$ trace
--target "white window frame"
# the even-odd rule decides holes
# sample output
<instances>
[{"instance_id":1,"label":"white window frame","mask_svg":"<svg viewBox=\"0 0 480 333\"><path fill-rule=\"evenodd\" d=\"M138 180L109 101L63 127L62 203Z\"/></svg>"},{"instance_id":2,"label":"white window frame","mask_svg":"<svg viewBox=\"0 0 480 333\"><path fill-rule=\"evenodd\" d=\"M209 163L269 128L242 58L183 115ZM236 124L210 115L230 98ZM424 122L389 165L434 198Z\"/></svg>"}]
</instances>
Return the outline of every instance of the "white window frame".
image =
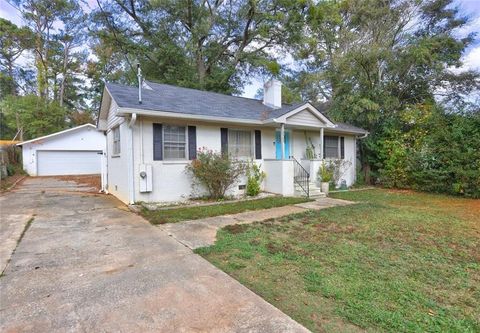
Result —
<instances>
[{"instance_id":1,"label":"white window frame","mask_svg":"<svg viewBox=\"0 0 480 333\"><path fill-rule=\"evenodd\" d=\"M170 161L183 161L188 160L188 127L187 125L167 124L163 124L162 135L162 148L163 160ZM165 137L166 127L184 127L185 139L184 157L182 158L178 157L172 158L167 157L166 155L165 142L166 142Z\"/></svg>"},{"instance_id":2,"label":"white window frame","mask_svg":"<svg viewBox=\"0 0 480 333\"><path fill-rule=\"evenodd\" d=\"M238 159L254 159L254 142L255 140L253 136L254 131L253 130L238 128L228 128L228 151L231 156ZM236 132L245 132L249 133L250 141L250 151L248 156L237 156L233 154L232 153L230 135L231 131Z\"/></svg>"},{"instance_id":3,"label":"white window frame","mask_svg":"<svg viewBox=\"0 0 480 333\"><path fill-rule=\"evenodd\" d=\"M121 139L120 126L117 126L112 129L112 156L120 156L121 152ZM117 134L118 132L118 136L117 138Z\"/></svg>"}]
</instances>

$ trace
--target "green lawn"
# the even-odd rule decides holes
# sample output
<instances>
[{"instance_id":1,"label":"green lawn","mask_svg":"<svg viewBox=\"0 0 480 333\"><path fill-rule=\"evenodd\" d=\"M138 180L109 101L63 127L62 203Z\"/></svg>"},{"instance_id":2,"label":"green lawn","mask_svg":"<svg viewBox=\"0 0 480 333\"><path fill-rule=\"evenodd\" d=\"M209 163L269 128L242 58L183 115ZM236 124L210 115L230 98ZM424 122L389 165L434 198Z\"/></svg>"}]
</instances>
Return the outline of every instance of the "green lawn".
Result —
<instances>
[{"instance_id":1,"label":"green lawn","mask_svg":"<svg viewBox=\"0 0 480 333\"><path fill-rule=\"evenodd\" d=\"M305 202L310 200L305 198L289 197L269 197L261 199L250 200L219 204L205 206L185 207L179 207L161 210L149 210L145 208L141 210L141 215L154 224L170 223L216 216L239 213L247 211L271 208L283 206Z\"/></svg>"},{"instance_id":2,"label":"green lawn","mask_svg":"<svg viewBox=\"0 0 480 333\"><path fill-rule=\"evenodd\" d=\"M226 227L220 231L214 246L197 250L198 253L310 329L317 332L480 332L480 201L437 195L398 191L371 190L355 192L336 193L335 197L360 202L355 205L326 209L238 227Z\"/></svg>"}]
</instances>

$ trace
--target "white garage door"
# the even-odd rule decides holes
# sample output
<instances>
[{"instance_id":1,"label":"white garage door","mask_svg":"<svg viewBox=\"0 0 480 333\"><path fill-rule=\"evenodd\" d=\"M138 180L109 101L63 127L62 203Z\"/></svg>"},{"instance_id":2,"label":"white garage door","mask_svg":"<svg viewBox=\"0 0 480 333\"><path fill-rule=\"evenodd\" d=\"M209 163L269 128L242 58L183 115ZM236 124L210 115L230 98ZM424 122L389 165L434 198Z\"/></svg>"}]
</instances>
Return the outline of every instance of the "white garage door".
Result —
<instances>
[{"instance_id":1,"label":"white garage door","mask_svg":"<svg viewBox=\"0 0 480 333\"><path fill-rule=\"evenodd\" d=\"M97 151L37 151L37 162L38 176L63 175L101 174L101 154Z\"/></svg>"}]
</instances>

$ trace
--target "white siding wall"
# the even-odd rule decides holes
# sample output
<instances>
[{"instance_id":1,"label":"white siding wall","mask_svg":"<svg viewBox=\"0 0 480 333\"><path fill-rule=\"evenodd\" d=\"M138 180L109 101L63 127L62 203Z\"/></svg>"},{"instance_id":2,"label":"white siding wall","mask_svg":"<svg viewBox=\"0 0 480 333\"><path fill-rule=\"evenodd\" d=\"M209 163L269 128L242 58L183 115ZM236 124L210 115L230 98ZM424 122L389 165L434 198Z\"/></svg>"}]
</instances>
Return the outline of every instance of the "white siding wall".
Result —
<instances>
[{"instance_id":1,"label":"white siding wall","mask_svg":"<svg viewBox=\"0 0 480 333\"><path fill-rule=\"evenodd\" d=\"M168 122L147 118L143 119L139 119L135 125L134 134L134 142L135 164L134 176L135 182L135 201L155 202L174 201L181 201L189 199L192 196L199 196L207 194L201 188L197 188L192 192L192 180L189 175L185 172L185 168L191 161L187 160L173 161L166 160L158 161L153 161L153 123L172 124L186 126L191 125L196 127L198 149L204 147L219 152L221 151L221 145L220 128L225 127L230 128L247 129L252 131L252 145L254 142L253 132L255 128L251 128L238 126L201 124L188 123L180 121ZM148 193L140 193L140 178L139 176L140 164L152 164L153 191ZM275 158L275 149L274 142L275 138L273 129L262 129L262 157L267 158ZM239 194L244 191L238 190L238 185L247 183L243 176L228 194L233 195ZM260 159L257 163L262 164L263 169L263 163Z\"/></svg>"},{"instance_id":2,"label":"white siding wall","mask_svg":"<svg viewBox=\"0 0 480 333\"><path fill-rule=\"evenodd\" d=\"M322 121L309 111L308 110L304 110L300 112L299 112L292 116L287 118L287 124L290 125L314 126L321 126L325 125Z\"/></svg>"},{"instance_id":3,"label":"white siding wall","mask_svg":"<svg viewBox=\"0 0 480 333\"><path fill-rule=\"evenodd\" d=\"M153 161L153 123L171 124L186 126L191 125L196 126L197 134L197 148L205 147L219 152L221 148L220 128L225 127L229 128L248 129L252 131L257 128L217 124L213 124L178 121L168 121L157 119L139 117L134 125L133 134L134 167L133 174L135 186L134 201L156 202L183 201L191 197L206 194L202 189L197 188L196 192L192 192L192 178L185 172L185 168L190 162L189 160L169 161L170 160ZM264 185L264 190L285 195L293 195L293 175L293 162L282 163L268 160L275 159L275 128L262 128L262 159L255 162L260 164L267 175ZM128 191L128 163L130 163L128 145L130 130L124 118L110 120L108 124L116 124L121 121L121 153L119 157L108 156L108 191L125 202L129 202ZM304 132L300 130L292 130L291 153L300 161L305 156L305 139ZM152 166L152 177L153 191L145 193L140 192L140 164L148 164ZM354 155L354 136L345 136L345 157L353 161ZM320 131L308 131L307 136L312 138L317 154L319 153ZM353 183L355 174L352 166L345 177L349 186ZM241 178L229 194L239 194L243 191L238 190L238 185L247 183ZM108 149L111 153L113 143L111 130L108 134ZM254 140L252 135L252 144Z\"/></svg>"},{"instance_id":4,"label":"white siding wall","mask_svg":"<svg viewBox=\"0 0 480 333\"><path fill-rule=\"evenodd\" d=\"M347 183L347 186L351 186L355 181L356 172L355 167L355 160L356 156L355 147L355 140L356 140L354 136L335 133L330 133L326 132L325 135L342 136L345 138L344 146L345 150L345 161L347 161L341 179L345 179ZM308 163L308 169L310 169L311 177L315 177L311 180L316 180L316 177L318 170L322 163L320 160L316 160L312 163ZM320 147L319 144L320 140L318 134L314 132L308 132L307 135L311 135L312 141L316 148L315 153L316 151L318 157ZM303 132L302 134L303 142L305 142ZM305 159L305 153L303 152L303 157L300 158ZM302 145L298 144L298 149L300 149ZM301 163L306 165L305 161L302 161Z\"/></svg>"},{"instance_id":5,"label":"white siding wall","mask_svg":"<svg viewBox=\"0 0 480 333\"><path fill-rule=\"evenodd\" d=\"M25 144L22 146L23 168L30 176L37 176L37 162L38 158L37 153L38 150L58 151L72 151L76 150L87 151L105 151L106 140L104 134L96 130L95 128L87 126L83 128L41 140Z\"/></svg>"},{"instance_id":6,"label":"white siding wall","mask_svg":"<svg viewBox=\"0 0 480 333\"><path fill-rule=\"evenodd\" d=\"M129 200L128 167L130 159L130 151L128 143L129 142L130 130L124 117L117 116L118 107L114 100L112 99L108 113L107 124L107 186L106 190L127 204ZM112 129L118 126L119 127L120 133L120 154L117 156L112 155L113 151L113 134Z\"/></svg>"},{"instance_id":7,"label":"white siding wall","mask_svg":"<svg viewBox=\"0 0 480 333\"><path fill-rule=\"evenodd\" d=\"M276 155L275 142L275 129L271 128L273 129L267 128L269 129L262 129L262 158L265 159L274 159L276 158L275 153Z\"/></svg>"},{"instance_id":8,"label":"white siding wall","mask_svg":"<svg viewBox=\"0 0 480 333\"><path fill-rule=\"evenodd\" d=\"M286 196L294 196L294 183L293 179L294 175L294 167L293 160L264 160L264 169L267 176L265 182L265 190L268 192L280 194Z\"/></svg>"},{"instance_id":9,"label":"white siding wall","mask_svg":"<svg viewBox=\"0 0 480 333\"><path fill-rule=\"evenodd\" d=\"M128 185L128 169L129 157L128 136L130 134L127 122L126 122L121 119L122 123L119 124L120 134L120 154L117 156L112 156L113 148L113 133L111 129L107 131L107 148L108 152L107 157L107 164L108 172L107 176L108 192L114 195L121 200L127 203L129 199L128 195L129 191Z\"/></svg>"},{"instance_id":10,"label":"white siding wall","mask_svg":"<svg viewBox=\"0 0 480 333\"><path fill-rule=\"evenodd\" d=\"M112 99L108 113L107 124L107 129L109 130L115 127L121 123L122 123L124 118L122 117L117 116L118 108L117 103L113 100Z\"/></svg>"},{"instance_id":11,"label":"white siding wall","mask_svg":"<svg viewBox=\"0 0 480 333\"><path fill-rule=\"evenodd\" d=\"M296 159L300 161L300 160L305 158L306 143L305 136L305 131L299 130L293 130L293 141L292 143L293 147L292 151L293 155ZM320 152L320 130L316 131L306 131L307 135L307 138L310 138L315 147L315 152L318 156Z\"/></svg>"},{"instance_id":12,"label":"white siding wall","mask_svg":"<svg viewBox=\"0 0 480 333\"><path fill-rule=\"evenodd\" d=\"M355 165L356 154L355 149L355 137L353 136L345 136L345 160L349 161L349 165L346 169L344 173L344 177L341 177L346 180L347 184L347 186L351 186L355 181L356 174Z\"/></svg>"}]
</instances>

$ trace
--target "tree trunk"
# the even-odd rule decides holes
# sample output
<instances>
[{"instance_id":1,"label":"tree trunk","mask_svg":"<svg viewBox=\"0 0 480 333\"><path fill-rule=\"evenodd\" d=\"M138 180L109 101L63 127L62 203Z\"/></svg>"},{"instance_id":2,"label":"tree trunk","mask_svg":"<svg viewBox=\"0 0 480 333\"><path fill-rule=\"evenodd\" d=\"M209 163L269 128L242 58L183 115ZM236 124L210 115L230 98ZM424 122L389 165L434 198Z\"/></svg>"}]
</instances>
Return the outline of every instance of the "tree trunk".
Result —
<instances>
[{"instance_id":1,"label":"tree trunk","mask_svg":"<svg viewBox=\"0 0 480 333\"><path fill-rule=\"evenodd\" d=\"M65 83L66 85L66 80L65 76L64 76L61 83L59 95L59 105L62 107L64 103Z\"/></svg>"},{"instance_id":2,"label":"tree trunk","mask_svg":"<svg viewBox=\"0 0 480 333\"><path fill-rule=\"evenodd\" d=\"M366 157L365 147L361 142L359 146L359 147L361 167L361 170L364 176L365 185L366 184L372 185L371 172L371 167Z\"/></svg>"},{"instance_id":3,"label":"tree trunk","mask_svg":"<svg viewBox=\"0 0 480 333\"><path fill-rule=\"evenodd\" d=\"M371 169L370 165L366 162L364 162L362 167L364 175L365 183L371 185L372 185L371 173Z\"/></svg>"},{"instance_id":4,"label":"tree trunk","mask_svg":"<svg viewBox=\"0 0 480 333\"><path fill-rule=\"evenodd\" d=\"M11 95L16 96L17 96L17 87L15 83L13 65L13 61L7 60L7 68L8 74L11 80L11 84L9 88L10 91L9 91Z\"/></svg>"},{"instance_id":5,"label":"tree trunk","mask_svg":"<svg viewBox=\"0 0 480 333\"><path fill-rule=\"evenodd\" d=\"M38 94L40 97L47 98L48 96L48 71L46 63L46 60L44 56L47 52L45 51L41 36L37 35L36 42L36 52L35 61L37 69L37 84Z\"/></svg>"},{"instance_id":6,"label":"tree trunk","mask_svg":"<svg viewBox=\"0 0 480 333\"><path fill-rule=\"evenodd\" d=\"M67 74L68 59L69 53L69 46L67 42L64 45L63 69L62 74L62 80L60 88L59 97L59 102L60 106L63 106L64 102L64 98L66 86Z\"/></svg>"},{"instance_id":7,"label":"tree trunk","mask_svg":"<svg viewBox=\"0 0 480 333\"><path fill-rule=\"evenodd\" d=\"M198 50L197 52L196 61L197 73L199 81L200 86L203 90L205 87L206 67L204 61L201 50Z\"/></svg>"},{"instance_id":8,"label":"tree trunk","mask_svg":"<svg viewBox=\"0 0 480 333\"><path fill-rule=\"evenodd\" d=\"M23 141L23 129L20 123L18 111L15 116L16 116L16 121L17 133L19 134L18 139L18 140Z\"/></svg>"}]
</instances>

